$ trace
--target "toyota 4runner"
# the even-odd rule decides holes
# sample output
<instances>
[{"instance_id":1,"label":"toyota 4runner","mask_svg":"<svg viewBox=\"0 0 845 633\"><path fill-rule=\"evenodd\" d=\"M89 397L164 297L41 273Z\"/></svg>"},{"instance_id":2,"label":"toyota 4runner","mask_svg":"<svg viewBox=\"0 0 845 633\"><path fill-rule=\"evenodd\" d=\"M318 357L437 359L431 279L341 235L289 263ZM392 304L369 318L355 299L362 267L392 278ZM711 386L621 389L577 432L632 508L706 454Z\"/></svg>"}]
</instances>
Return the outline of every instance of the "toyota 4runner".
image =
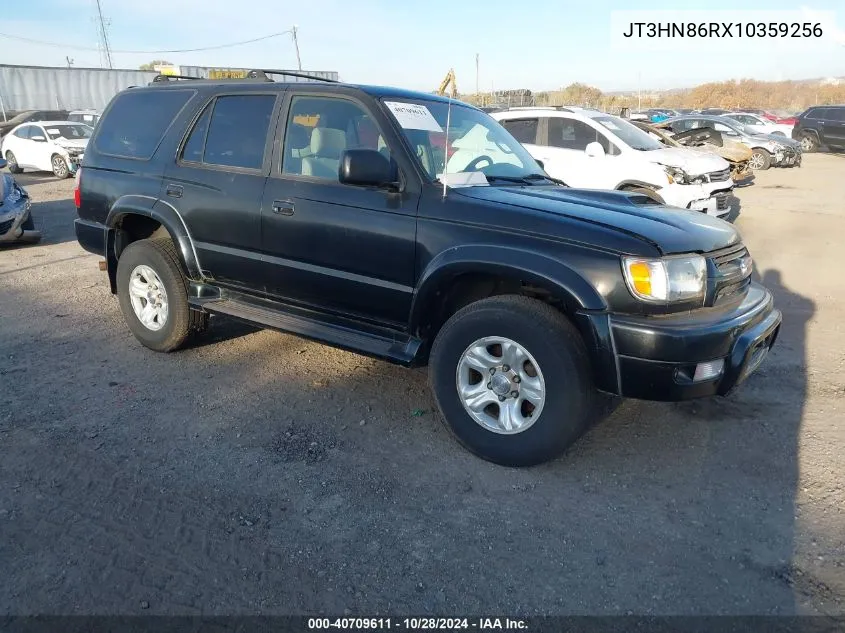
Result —
<instances>
[{"instance_id":1,"label":"toyota 4runner","mask_svg":"<svg viewBox=\"0 0 845 633\"><path fill-rule=\"evenodd\" d=\"M99 254L130 330L144 346L164 353L179 348L193 331L205 329L210 314L225 315L408 366L428 365L431 386L443 420L463 445L485 459L508 465L532 465L556 456L577 439L593 415L596 390L621 396L669 401L728 393L758 367L777 337L781 319L769 292L751 279L752 261L736 230L726 222L696 212L664 207L643 194L574 190L556 182L501 125L475 107L428 94L327 82L274 82L261 70L242 80L164 80L118 93L105 111L86 152L75 193L77 238L84 249Z\"/></svg>"}]
</instances>

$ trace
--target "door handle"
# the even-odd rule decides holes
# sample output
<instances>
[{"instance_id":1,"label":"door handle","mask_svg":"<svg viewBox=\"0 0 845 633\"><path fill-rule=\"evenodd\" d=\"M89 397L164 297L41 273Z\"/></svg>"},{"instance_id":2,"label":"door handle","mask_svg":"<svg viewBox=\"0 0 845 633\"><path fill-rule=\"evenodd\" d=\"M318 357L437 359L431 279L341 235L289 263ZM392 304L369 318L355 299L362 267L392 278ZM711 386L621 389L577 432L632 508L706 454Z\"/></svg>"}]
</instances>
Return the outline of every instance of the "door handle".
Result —
<instances>
[{"instance_id":1,"label":"door handle","mask_svg":"<svg viewBox=\"0 0 845 633\"><path fill-rule=\"evenodd\" d=\"M173 197L178 198L182 197L183 191L183 187L180 185L172 184L168 184L166 188L166 195Z\"/></svg>"},{"instance_id":2,"label":"door handle","mask_svg":"<svg viewBox=\"0 0 845 633\"><path fill-rule=\"evenodd\" d=\"M273 213L285 216L292 216L294 213L294 205L292 201L286 200L275 200L272 205Z\"/></svg>"}]
</instances>

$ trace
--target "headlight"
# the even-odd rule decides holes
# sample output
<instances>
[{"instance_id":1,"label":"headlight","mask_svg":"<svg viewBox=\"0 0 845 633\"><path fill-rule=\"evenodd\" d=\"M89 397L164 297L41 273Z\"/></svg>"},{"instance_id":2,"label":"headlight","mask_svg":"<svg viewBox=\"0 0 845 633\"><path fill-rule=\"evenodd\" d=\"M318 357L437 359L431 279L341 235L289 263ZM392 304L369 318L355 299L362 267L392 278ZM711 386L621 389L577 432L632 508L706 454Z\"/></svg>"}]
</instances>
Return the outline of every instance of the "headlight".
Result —
<instances>
[{"instance_id":1,"label":"headlight","mask_svg":"<svg viewBox=\"0 0 845 633\"><path fill-rule=\"evenodd\" d=\"M689 180L689 175L682 169L669 166L664 166L664 170L667 175L668 181L670 183L687 184Z\"/></svg>"},{"instance_id":2,"label":"headlight","mask_svg":"<svg viewBox=\"0 0 845 633\"><path fill-rule=\"evenodd\" d=\"M706 281L706 262L703 256L695 255L678 256L659 259L647 259L628 257L623 258L623 267L625 279L629 289L634 296L644 301L655 303L669 303L692 300L698 298L703 299Z\"/></svg>"}]
</instances>

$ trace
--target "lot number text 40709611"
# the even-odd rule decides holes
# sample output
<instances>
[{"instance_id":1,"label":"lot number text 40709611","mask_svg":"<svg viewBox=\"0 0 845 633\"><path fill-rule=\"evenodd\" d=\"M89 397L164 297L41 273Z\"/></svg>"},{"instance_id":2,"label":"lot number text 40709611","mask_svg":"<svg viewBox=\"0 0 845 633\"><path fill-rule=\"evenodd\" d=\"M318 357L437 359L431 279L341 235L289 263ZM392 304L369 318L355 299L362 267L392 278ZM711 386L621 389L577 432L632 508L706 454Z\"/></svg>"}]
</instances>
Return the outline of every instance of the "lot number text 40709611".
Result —
<instances>
[{"instance_id":1,"label":"lot number text 40709611","mask_svg":"<svg viewBox=\"0 0 845 633\"><path fill-rule=\"evenodd\" d=\"M309 618L307 622L307 630L328 630L332 629L353 630L386 630L390 629L405 630L521 630L528 629L525 620L506 618L442 618L430 617L390 618L342 617L340 618Z\"/></svg>"}]
</instances>

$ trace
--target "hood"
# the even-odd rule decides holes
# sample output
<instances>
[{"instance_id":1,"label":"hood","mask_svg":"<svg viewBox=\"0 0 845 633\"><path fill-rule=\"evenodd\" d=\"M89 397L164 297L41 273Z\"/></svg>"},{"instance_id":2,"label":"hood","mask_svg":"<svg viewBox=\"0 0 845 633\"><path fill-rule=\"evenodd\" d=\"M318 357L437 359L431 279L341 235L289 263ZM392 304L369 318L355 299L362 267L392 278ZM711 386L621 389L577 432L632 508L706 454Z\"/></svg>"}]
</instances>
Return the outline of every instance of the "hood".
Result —
<instances>
[{"instance_id":1,"label":"hood","mask_svg":"<svg viewBox=\"0 0 845 633\"><path fill-rule=\"evenodd\" d=\"M763 144L775 142L787 147L800 148L800 142L794 140L782 135L768 134L753 134L748 135L748 139L753 142Z\"/></svg>"},{"instance_id":2,"label":"hood","mask_svg":"<svg viewBox=\"0 0 845 633\"><path fill-rule=\"evenodd\" d=\"M710 152L716 154L729 162L734 163L750 160L753 152L749 147L743 144L739 143L723 141L722 147L709 143L705 143L704 145L691 148L697 151Z\"/></svg>"},{"instance_id":3,"label":"hood","mask_svg":"<svg viewBox=\"0 0 845 633\"><path fill-rule=\"evenodd\" d=\"M684 147L665 147L660 149L642 152L641 155L653 163L682 169L691 176L695 176L716 171L721 171L729 167L725 160L714 154L694 151Z\"/></svg>"},{"instance_id":4,"label":"hood","mask_svg":"<svg viewBox=\"0 0 845 633\"><path fill-rule=\"evenodd\" d=\"M699 212L664 206L638 203L643 197L621 192L594 190L581 190L558 186L506 187L491 186L481 186L453 189L451 195L465 196L475 200L524 208L613 229L641 239L653 245L664 254L708 252L741 242L740 234L731 224Z\"/></svg>"},{"instance_id":5,"label":"hood","mask_svg":"<svg viewBox=\"0 0 845 633\"><path fill-rule=\"evenodd\" d=\"M89 139L68 139L61 137L54 140L54 143L62 147L68 148L81 149L86 149Z\"/></svg>"}]
</instances>

